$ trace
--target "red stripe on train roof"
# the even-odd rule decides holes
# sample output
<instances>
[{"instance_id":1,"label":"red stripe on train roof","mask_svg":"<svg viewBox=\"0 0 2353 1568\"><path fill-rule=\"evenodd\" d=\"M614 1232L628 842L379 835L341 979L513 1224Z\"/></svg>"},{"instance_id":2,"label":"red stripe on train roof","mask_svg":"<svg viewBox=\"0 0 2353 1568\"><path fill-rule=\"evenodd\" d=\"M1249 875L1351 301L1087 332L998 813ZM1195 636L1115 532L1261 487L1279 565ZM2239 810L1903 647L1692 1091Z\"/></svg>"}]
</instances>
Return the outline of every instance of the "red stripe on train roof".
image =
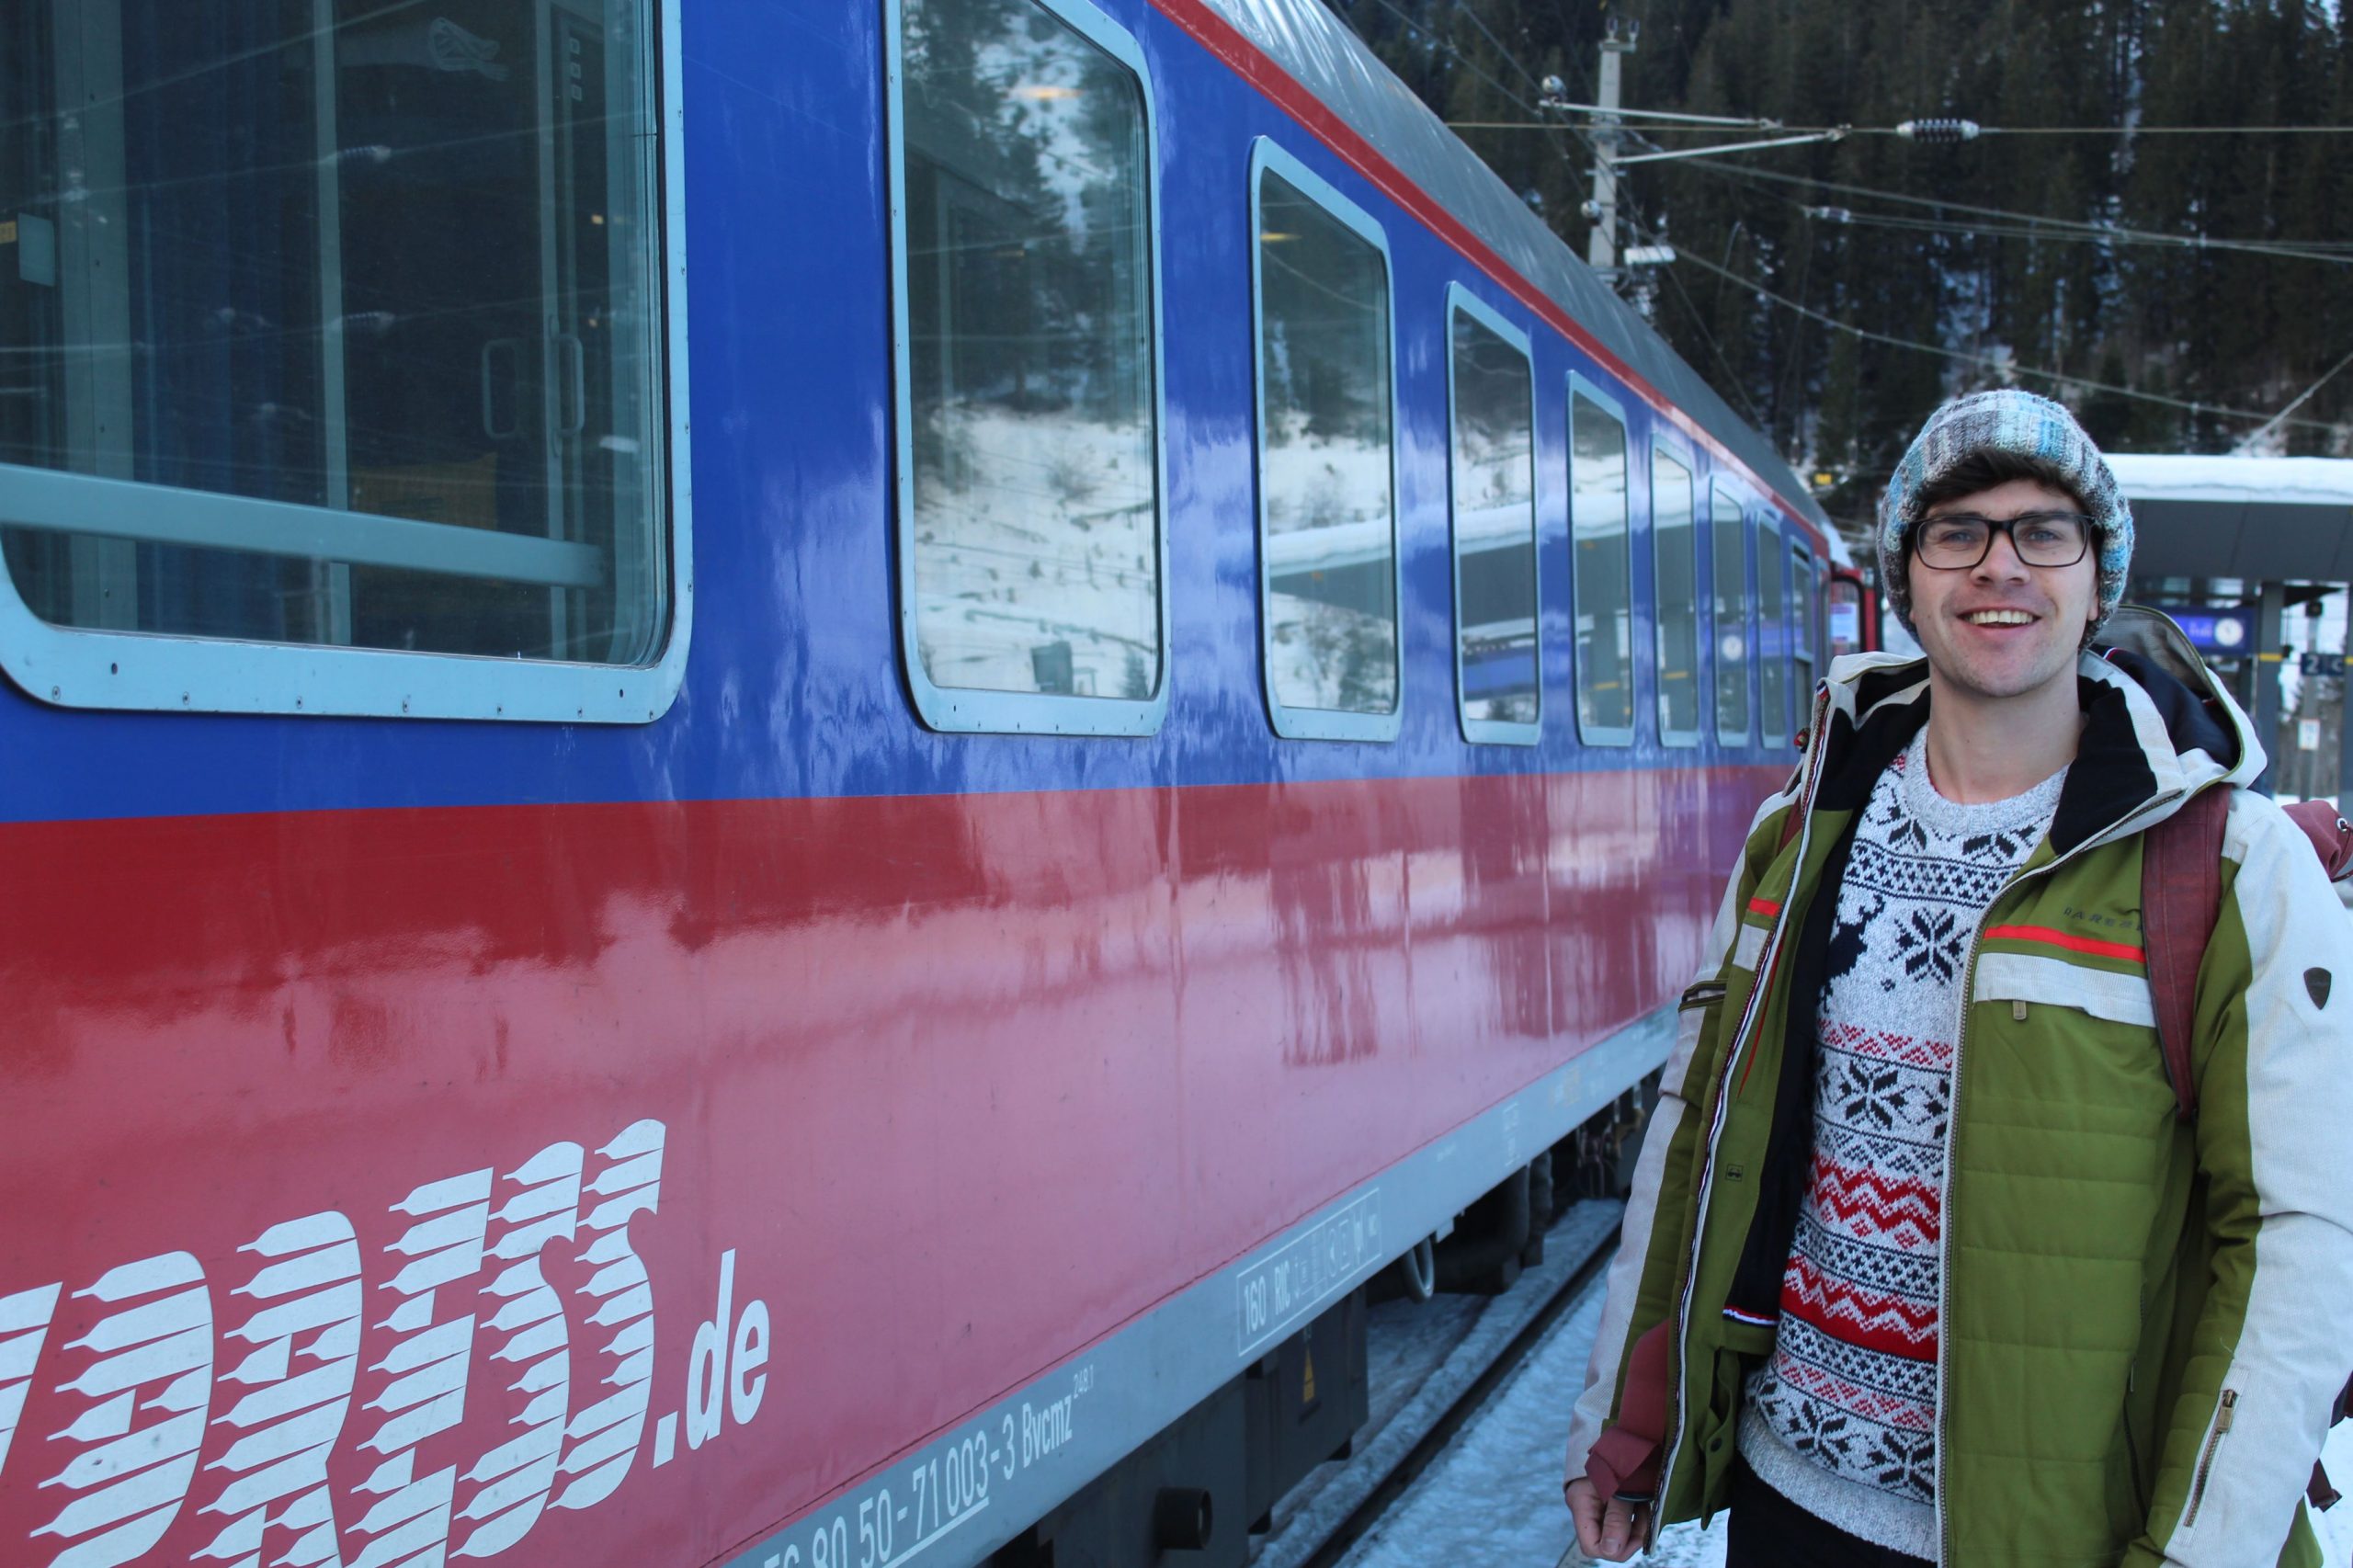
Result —
<instances>
[{"instance_id":1,"label":"red stripe on train roof","mask_svg":"<svg viewBox=\"0 0 2353 1568\"><path fill-rule=\"evenodd\" d=\"M1203 0L1151 0L1151 4L1283 110L1420 222L1593 358L1671 423L1741 474L1786 515L1817 533L1821 531L1769 483L1645 378L1642 376L1387 158L1362 135Z\"/></svg>"}]
</instances>

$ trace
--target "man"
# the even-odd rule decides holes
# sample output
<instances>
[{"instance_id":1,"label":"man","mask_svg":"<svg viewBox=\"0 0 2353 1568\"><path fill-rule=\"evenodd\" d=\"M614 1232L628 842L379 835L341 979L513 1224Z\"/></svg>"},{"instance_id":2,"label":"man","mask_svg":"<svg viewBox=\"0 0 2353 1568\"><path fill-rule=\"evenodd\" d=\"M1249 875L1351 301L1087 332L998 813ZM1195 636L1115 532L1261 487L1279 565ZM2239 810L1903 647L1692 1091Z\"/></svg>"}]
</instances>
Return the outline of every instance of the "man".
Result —
<instances>
[{"instance_id":1,"label":"man","mask_svg":"<svg viewBox=\"0 0 2353 1568\"><path fill-rule=\"evenodd\" d=\"M1961 397L1935 413L1903 460L1881 505L1879 552L1891 603L1927 656L1844 659L1818 694L1798 774L1756 817L1665 1074L1568 1448L1567 1499L1587 1554L1621 1562L1654 1540L1659 1523L1731 1511L1728 1566L2319 1564L2301 1496L2353 1355L2353 1196L2343 1156L2353 1119L2353 929L2298 828L2247 786L2264 764L2245 718L2216 686L2196 693L2131 654L2086 653L2128 577L2133 524L2106 461L2063 406L2015 390ZM2229 790L2221 914L2199 976L2191 1056L2200 1111L2183 1121L2156 1038L2140 930L2142 834L2202 790Z\"/></svg>"}]
</instances>

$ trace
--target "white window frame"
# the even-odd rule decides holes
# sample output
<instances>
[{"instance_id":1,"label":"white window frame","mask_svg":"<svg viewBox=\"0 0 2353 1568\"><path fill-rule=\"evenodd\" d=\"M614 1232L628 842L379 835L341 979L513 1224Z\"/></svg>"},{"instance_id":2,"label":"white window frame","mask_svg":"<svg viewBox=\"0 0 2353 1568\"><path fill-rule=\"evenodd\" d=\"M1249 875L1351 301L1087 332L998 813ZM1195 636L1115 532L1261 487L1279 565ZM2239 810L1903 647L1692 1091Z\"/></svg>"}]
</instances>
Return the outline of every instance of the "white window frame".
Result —
<instances>
[{"instance_id":1,"label":"white window frame","mask_svg":"<svg viewBox=\"0 0 2353 1568\"><path fill-rule=\"evenodd\" d=\"M1404 698L1402 543L1399 534L1399 448L1403 426L1396 391L1395 270L1385 232L1376 220L1271 138L1255 140L1249 167L1255 439L1256 502L1259 552L1261 671L1271 726L1281 738L1391 742L1401 733ZM1317 709L1285 705L1275 689L1271 612L1272 586L1264 468L1267 452L1267 414L1261 201L1264 177L1269 171L1290 185L1325 214L1378 250L1383 267L1388 378L1391 572L1395 686L1392 706L1385 713Z\"/></svg>"},{"instance_id":2,"label":"white window frame","mask_svg":"<svg viewBox=\"0 0 2353 1568\"><path fill-rule=\"evenodd\" d=\"M1768 753L1778 751L1794 732L1793 717L1797 705L1789 694L1793 679L1789 645L1790 620L1788 572L1789 544L1777 515L1764 507L1756 517L1755 533L1754 621L1757 638L1752 648L1752 662L1757 667L1757 733ZM1767 714L1764 700L1768 630L1773 631L1770 657L1779 663L1781 713ZM1777 602L1779 625L1768 629L1765 616L1765 574L1768 570L1780 574Z\"/></svg>"},{"instance_id":3,"label":"white window frame","mask_svg":"<svg viewBox=\"0 0 2353 1568\"><path fill-rule=\"evenodd\" d=\"M1700 502L1707 492L1707 482L1689 447L1667 437L1660 421L1654 420L1651 444L1651 462L1646 475L1653 574L1652 659L1654 697L1653 707L1660 744L1672 748L1698 747L1709 721L1701 719L1687 731L1669 728L1665 670L1662 660L1665 603L1661 589L1658 514L1655 488L1658 460L1662 455L1683 470L1689 486L1690 516L1688 529L1691 561L1690 577L1695 602L1699 597ZM1701 700L1712 707L1713 685L1706 676L1707 663L1703 655L1705 606L1694 602L1694 642L1690 676ZM1695 705L1695 718L1704 710Z\"/></svg>"},{"instance_id":4,"label":"white window frame","mask_svg":"<svg viewBox=\"0 0 2353 1568\"><path fill-rule=\"evenodd\" d=\"M1726 527L1736 539L1740 562L1739 602L1744 654L1739 663L1738 677L1744 688L1744 727L1736 731L1725 729L1717 718L1711 719L1719 745L1745 747L1755 744L1759 709L1756 676L1756 596L1751 585L1751 504L1740 490L1719 475L1709 481L1710 661L1713 686L1720 689L1723 680L1722 641L1724 630L1716 614L1722 597L1716 575L1721 558L1717 552L1715 499L1720 496L1734 507L1734 517Z\"/></svg>"},{"instance_id":5,"label":"white window frame","mask_svg":"<svg viewBox=\"0 0 2353 1568\"><path fill-rule=\"evenodd\" d=\"M1801 643L1793 623L1790 642L1791 703L1795 714L1810 718L1815 683L1818 679L1824 617L1820 595L1821 583L1817 558L1804 536L1791 532L1786 536L1790 565L1790 601L1791 613L1792 623L1801 619L1813 630L1813 637ZM1804 667L1802 679L1797 671L1800 664Z\"/></svg>"},{"instance_id":6,"label":"white window frame","mask_svg":"<svg viewBox=\"0 0 2353 1568\"><path fill-rule=\"evenodd\" d=\"M1568 540L1571 566L1570 623L1573 636L1578 608L1575 593L1579 569L1576 564L1575 497L1574 400L1582 395L1615 418L1620 430L1626 468L1623 602L1630 627L1626 661L1629 723L1621 726L1586 723L1582 701L1575 707L1580 743L1588 746L1630 746L1634 744L1643 706L1639 670L1642 664L1638 639L1632 635L1634 531L1634 437L1624 402L1615 392L1578 370L1568 375L1568 395L1563 409L1569 480ZM1584 668L1580 658L1574 672L1574 694L1581 697Z\"/></svg>"},{"instance_id":7,"label":"white window frame","mask_svg":"<svg viewBox=\"0 0 2353 1568\"><path fill-rule=\"evenodd\" d=\"M1471 743L1533 746L1540 743L1545 705L1543 687L1543 608L1540 534L1536 495L1538 432L1536 423L1535 370L1530 335L1457 281L1447 284L1444 347L1447 372L1447 419L1446 433L1449 547L1454 606L1450 630L1458 721L1465 740ZM1455 500L1458 477L1454 461L1457 399L1455 377L1454 324L1458 313L1470 317L1519 352L1528 366L1530 495L1529 511L1538 717L1533 721L1474 719L1469 715L1462 657L1463 610L1461 542Z\"/></svg>"},{"instance_id":8,"label":"white window frame","mask_svg":"<svg viewBox=\"0 0 2353 1568\"><path fill-rule=\"evenodd\" d=\"M684 682L693 608L686 238L679 0L649 0L644 15L654 30L638 106L660 133L659 181L651 180L661 220L657 298L663 316L660 392L667 403L661 481L652 488L667 523L658 571L667 590L667 624L650 662L619 665L246 641L59 625L35 615L7 573L0 570L0 669L34 698L62 706L103 710L632 723L653 722L668 710ZM97 536L104 540L270 551L347 564L444 568L459 559L506 580L575 585L596 580L597 552L577 543L17 465L0 464L0 524Z\"/></svg>"},{"instance_id":9,"label":"white window frame","mask_svg":"<svg viewBox=\"0 0 2353 1568\"><path fill-rule=\"evenodd\" d=\"M895 472L892 478L902 663L917 714L926 726L940 732L1138 736L1155 733L1165 717L1176 670L1170 597L1169 499L1162 265L1159 119L1153 75L1133 35L1086 0L1027 0L1073 29L1131 73L1137 83L1144 115L1145 244L1150 291L1158 667L1154 693L1144 699L938 686L929 676L921 654L915 570L912 333L909 319L906 152L902 0L887 0L883 9L890 226Z\"/></svg>"}]
</instances>

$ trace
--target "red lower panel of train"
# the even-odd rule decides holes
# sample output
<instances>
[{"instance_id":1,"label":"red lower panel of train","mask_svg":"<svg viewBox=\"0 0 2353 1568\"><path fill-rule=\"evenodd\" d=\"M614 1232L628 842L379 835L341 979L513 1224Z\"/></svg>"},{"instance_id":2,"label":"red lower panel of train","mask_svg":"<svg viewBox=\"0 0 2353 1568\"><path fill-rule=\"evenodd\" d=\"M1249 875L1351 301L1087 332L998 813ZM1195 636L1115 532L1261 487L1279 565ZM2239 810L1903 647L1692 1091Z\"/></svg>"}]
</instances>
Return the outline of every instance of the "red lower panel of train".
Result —
<instances>
[{"instance_id":1,"label":"red lower panel of train","mask_svg":"<svg viewBox=\"0 0 2353 1568\"><path fill-rule=\"evenodd\" d=\"M904 798L422 810L17 825L1 830L0 975L9 1023L0 1051L0 1561L405 1563L523 1548L511 1561L703 1563L1120 1325L1675 994L1696 959L1730 842L1723 827L1774 782L1755 768Z\"/></svg>"}]
</instances>

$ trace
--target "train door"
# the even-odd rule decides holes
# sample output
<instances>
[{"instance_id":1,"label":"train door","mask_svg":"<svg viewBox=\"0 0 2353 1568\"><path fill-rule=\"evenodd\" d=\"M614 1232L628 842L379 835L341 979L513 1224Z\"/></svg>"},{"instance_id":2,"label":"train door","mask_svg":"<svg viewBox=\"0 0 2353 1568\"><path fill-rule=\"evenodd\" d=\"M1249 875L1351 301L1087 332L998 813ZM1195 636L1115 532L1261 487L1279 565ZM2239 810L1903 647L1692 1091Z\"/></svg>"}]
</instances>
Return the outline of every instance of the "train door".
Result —
<instances>
[{"instance_id":1,"label":"train door","mask_svg":"<svg viewBox=\"0 0 2353 1568\"><path fill-rule=\"evenodd\" d=\"M1761 739L1768 750L1779 747L1796 728L1790 716L1788 616L1786 611L1788 552L1782 546L1780 533L1768 516L1759 520L1756 530L1757 641L1756 653L1757 662Z\"/></svg>"},{"instance_id":2,"label":"train door","mask_svg":"<svg viewBox=\"0 0 2353 1568\"><path fill-rule=\"evenodd\" d=\"M1829 658L1836 659L1851 653L1873 650L1878 646L1875 607L1859 568L1833 567L1826 588L1826 637Z\"/></svg>"},{"instance_id":3,"label":"train door","mask_svg":"<svg viewBox=\"0 0 2353 1568\"><path fill-rule=\"evenodd\" d=\"M1789 650L1791 665L1791 698L1797 710L1793 723L1809 722L1820 651L1820 610L1821 579L1813 552L1802 543L1792 540L1789 552L1790 591Z\"/></svg>"}]
</instances>

